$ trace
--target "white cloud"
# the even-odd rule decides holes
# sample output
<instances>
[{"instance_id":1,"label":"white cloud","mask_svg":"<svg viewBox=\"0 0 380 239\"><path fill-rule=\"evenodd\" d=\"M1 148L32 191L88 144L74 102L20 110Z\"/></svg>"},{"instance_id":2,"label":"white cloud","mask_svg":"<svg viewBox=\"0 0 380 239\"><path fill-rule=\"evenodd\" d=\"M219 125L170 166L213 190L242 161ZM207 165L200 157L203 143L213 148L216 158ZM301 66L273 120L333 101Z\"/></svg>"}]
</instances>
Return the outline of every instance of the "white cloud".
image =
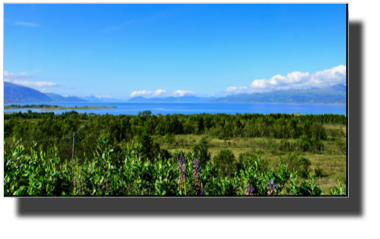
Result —
<instances>
[{"instance_id":1,"label":"white cloud","mask_svg":"<svg viewBox=\"0 0 380 239\"><path fill-rule=\"evenodd\" d=\"M171 96L175 97L179 97L187 95L194 95L195 93L196 92L179 90L171 92L167 92L166 90L160 89L159 90L153 91L144 91L146 90L140 91L133 91L130 95L130 97L146 96L149 97L167 97Z\"/></svg>"},{"instance_id":2,"label":"white cloud","mask_svg":"<svg viewBox=\"0 0 380 239\"><path fill-rule=\"evenodd\" d=\"M190 95L194 95L195 93L196 92L188 91L184 91L178 90L173 92L173 96L181 96Z\"/></svg>"},{"instance_id":3,"label":"white cloud","mask_svg":"<svg viewBox=\"0 0 380 239\"><path fill-rule=\"evenodd\" d=\"M4 81L28 87L37 88L52 87L56 86L56 83L52 82L32 82L23 80L23 79L27 79L32 77L27 75L26 76L27 72L20 73L16 74L8 72L9 71L4 71Z\"/></svg>"},{"instance_id":4,"label":"white cloud","mask_svg":"<svg viewBox=\"0 0 380 239\"><path fill-rule=\"evenodd\" d=\"M31 77L26 75L27 72L20 73L16 74L8 72L9 71L4 71L4 81L10 82L10 81L18 79L26 79Z\"/></svg>"},{"instance_id":5,"label":"white cloud","mask_svg":"<svg viewBox=\"0 0 380 239\"><path fill-rule=\"evenodd\" d=\"M56 83L52 82L32 82L20 80L15 80L10 83L13 83L19 85L20 85L28 87L36 87L40 88L45 87L52 87L56 86Z\"/></svg>"},{"instance_id":6,"label":"white cloud","mask_svg":"<svg viewBox=\"0 0 380 239\"><path fill-rule=\"evenodd\" d=\"M284 76L280 75L276 75L268 79L256 79L247 87L228 87L225 91L226 94L252 93L257 92L263 92L283 90L294 89L322 88L338 84L346 84L346 66L340 65L330 69L316 72L310 74L309 72L303 73L298 71L289 73Z\"/></svg>"},{"instance_id":7,"label":"white cloud","mask_svg":"<svg viewBox=\"0 0 380 239\"><path fill-rule=\"evenodd\" d=\"M30 27L40 27L40 25L33 23L27 22L23 22L17 21L16 20L15 25L18 25Z\"/></svg>"},{"instance_id":8,"label":"white cloud","mask_svg":"<svg viewBox=\"0 0 380 239\"><path fill-rule=\"evenodd\" d=\"M134 97L146 95L150 95L154 92L150 91L133 91L130 96L130 97Z\"/></svg>"},{"instance_id":9,"label":"white cloud","mask_svg":"<svg viewBox=\"0 0 380 239\"><path fill-rule=\"evenodd\" d=\"M230 87L226 89L226 92L229 93L242 93L246 91L247 89L247 87Z\"/></svg>"},{"instance_id":10,"label":"white cloud","mask_svg":"<svg viewBox=\"0 0 380 239\"><path fill-rule=\"evenodd\" d=\"M108 95L95 95L95 97L100 99L103 98L114 98Z\"/></svg>"}]
</instances>

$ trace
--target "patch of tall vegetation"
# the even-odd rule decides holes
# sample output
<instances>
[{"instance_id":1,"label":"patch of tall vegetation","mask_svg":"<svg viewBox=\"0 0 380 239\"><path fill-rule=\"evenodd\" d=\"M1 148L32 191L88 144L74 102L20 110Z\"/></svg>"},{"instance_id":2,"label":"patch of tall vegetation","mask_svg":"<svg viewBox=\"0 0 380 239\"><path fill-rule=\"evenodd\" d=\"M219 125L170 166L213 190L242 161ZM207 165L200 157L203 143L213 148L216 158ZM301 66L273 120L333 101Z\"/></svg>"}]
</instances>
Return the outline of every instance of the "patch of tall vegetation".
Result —
<instances>
[{"instance_id":1,"label":"patch of tall vegetation","mask_svg":"<svg viewBox=\"0 0 380 239\"><path fill-rule=\"evenodd\" d=\"M229 166L234 166L234 157L229 151L221 150L215 160L214 164L209 161L203 164L195 156L195 152L191 151L186 154L175 151L170 159L150 157L142 143L129 144L122 157L114 154L115 148L104 138L98 140L96 149L91 160L85 156L80 160L68 160L62 161L59 157L56 148L53 155L48 157L41 148L32 147L28 154L23 145L17 144L10 147L11 153L4 152L4 196L23 196L28 195L51 196L153 196L279 196L283 195L316 196L325 195L316 182L313 175L306 181L301 183L297 182L297 172L292 170L306 167L303 159L291 156L278 164L275 170L271 170L264 165L259 157L253 158L249 155L239 155L239 162L244 165L231 174ZM345 195L345 190L341 186L331 190L330 195ZM147 138L143 143L152 143ZM245 164L245 159L252 163ZM223 162L218 161L223 158Z\"/></svg>"}]
</instances>

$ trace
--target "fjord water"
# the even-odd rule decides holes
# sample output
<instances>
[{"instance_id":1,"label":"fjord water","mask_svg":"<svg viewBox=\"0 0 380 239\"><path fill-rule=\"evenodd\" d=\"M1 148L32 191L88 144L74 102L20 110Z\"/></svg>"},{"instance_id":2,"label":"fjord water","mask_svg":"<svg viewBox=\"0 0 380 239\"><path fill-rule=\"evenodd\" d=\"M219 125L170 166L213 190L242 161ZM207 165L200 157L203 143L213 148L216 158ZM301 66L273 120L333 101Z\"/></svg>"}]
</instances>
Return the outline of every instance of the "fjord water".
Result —
<instances>
[{"instance_id":1,"label":"fjord water","mask_svg":"<svg viewBox=\"0 0 380 239\"><path fill-rule=\"evenodd\" d=\"M103 109L75 110L79 113L93 113L102 115L104 114L119 115L123 114L128 115L137 115L139 111L151 110L153 114L195 114L206 113L215 114L219 113L234 114L238 113L242 114L246 113L255 114L253 113L264 114L276 113L295 114L341 114L346 115L346 105L332 104L263 104L241 103L85 103L40 103L31 103L19 104L17 105L36 104L47 104L70 107L97 106L115 106L118 108ZM3 112L26 112L30 110L34 112L50 112L47 110L43 109L8 109ZM55 110L52 112L59 113L72 110ZM8 106L12 104L4 104Z\"/></svg>"}]
</instances>

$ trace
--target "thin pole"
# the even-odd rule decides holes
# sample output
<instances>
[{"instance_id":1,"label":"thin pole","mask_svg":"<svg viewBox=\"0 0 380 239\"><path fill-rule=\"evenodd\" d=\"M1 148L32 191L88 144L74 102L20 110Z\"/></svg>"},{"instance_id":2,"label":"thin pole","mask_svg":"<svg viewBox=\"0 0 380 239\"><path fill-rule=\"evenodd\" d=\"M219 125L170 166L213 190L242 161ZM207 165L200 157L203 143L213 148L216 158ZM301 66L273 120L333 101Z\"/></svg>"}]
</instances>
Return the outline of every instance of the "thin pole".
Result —
<instances>
[{"instance_id":1,"label":"thin pole","mask_svg":"<svg viewBox=\"0 0 380 239\"><path fill-rule=\"evenodd\" d=\"M72 155L72 159L74 159L75 145L75 138L76 132L74 132L73 135L73 148Z\"/></svg>"}]
</instances>

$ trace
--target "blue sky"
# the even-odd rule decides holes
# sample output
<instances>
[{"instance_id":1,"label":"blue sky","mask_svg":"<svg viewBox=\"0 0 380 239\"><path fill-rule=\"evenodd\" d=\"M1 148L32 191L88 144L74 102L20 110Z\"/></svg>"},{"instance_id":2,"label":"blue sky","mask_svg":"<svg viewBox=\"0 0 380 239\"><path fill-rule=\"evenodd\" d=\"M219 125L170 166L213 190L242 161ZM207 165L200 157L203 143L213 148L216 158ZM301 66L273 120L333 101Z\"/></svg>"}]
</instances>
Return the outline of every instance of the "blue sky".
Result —
<instances>
[{"instance_id":1,"label":"blue sky","mask_svg":"<svg viewBox=\"0 0 380 239\"><path fill-rule=\"evenodd\" d=\"M230 5L186 4L173 5L133 4L35 4L4 4L4 80L34 88L44 92L81 96L92 95L124 99L134 96L155 97L193 95L206 96L269 91L297 88L323 87L335 84L345 84L346 46L346 5L342 4L289 4L285 5L271 4Z\"/></svg>"}]
</instances>

